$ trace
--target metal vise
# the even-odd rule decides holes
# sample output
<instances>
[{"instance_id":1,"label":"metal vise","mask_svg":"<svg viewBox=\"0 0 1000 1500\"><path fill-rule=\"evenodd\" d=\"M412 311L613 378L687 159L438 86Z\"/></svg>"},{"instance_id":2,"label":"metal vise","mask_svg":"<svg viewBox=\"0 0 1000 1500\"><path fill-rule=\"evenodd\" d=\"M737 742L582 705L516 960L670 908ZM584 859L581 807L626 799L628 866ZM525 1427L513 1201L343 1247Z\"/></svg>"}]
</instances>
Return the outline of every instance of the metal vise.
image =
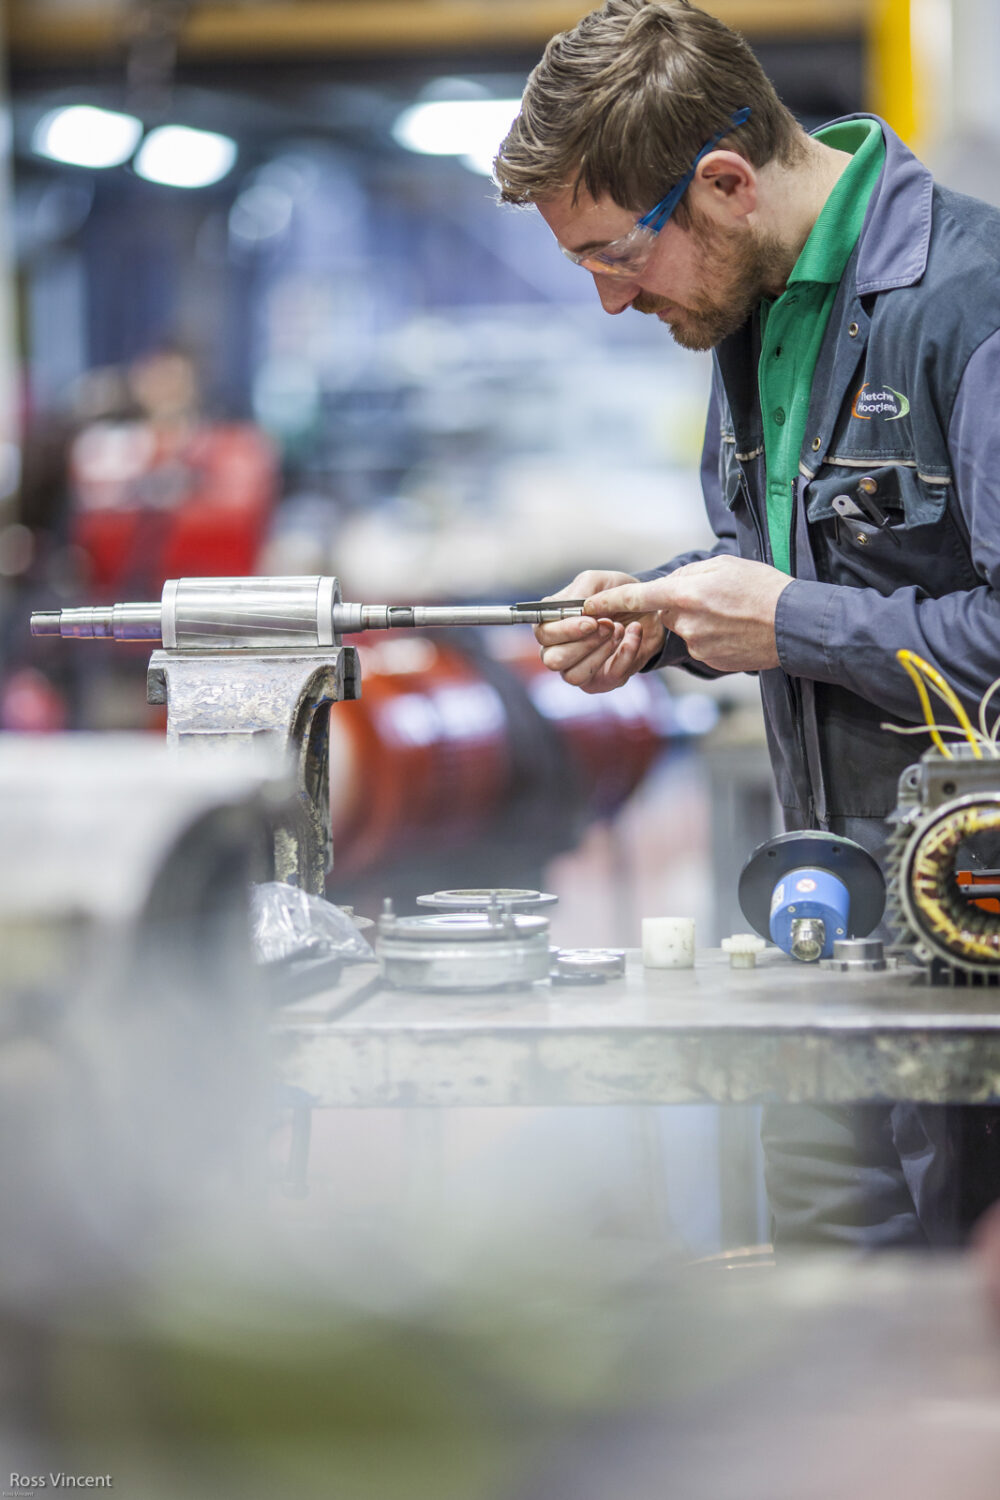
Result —
<instances>
[{"instance_id":1,"label":"metal vise","mask_svg":"<svg viewBox=\"0 0 1000 1500\"><path fill-rule=\"evenodd\" d=\"M275 824L274 878L320 894L333 859L329 788L329 711L332 703L359 698L362 689L357 649L342 644L341 635L372 629L538 623L582 614L582 600L493 606L398 606L343 603L336 577L314 577L198 578L167 581L160 603L133 603L32 614L32 635L84 639L108 638L156 643L147 674L148 702L167 705L167 743L186 749L224 753L251 743L277 752L290 767L295 783L294 810Z\"/></svg>"}]
</instances>

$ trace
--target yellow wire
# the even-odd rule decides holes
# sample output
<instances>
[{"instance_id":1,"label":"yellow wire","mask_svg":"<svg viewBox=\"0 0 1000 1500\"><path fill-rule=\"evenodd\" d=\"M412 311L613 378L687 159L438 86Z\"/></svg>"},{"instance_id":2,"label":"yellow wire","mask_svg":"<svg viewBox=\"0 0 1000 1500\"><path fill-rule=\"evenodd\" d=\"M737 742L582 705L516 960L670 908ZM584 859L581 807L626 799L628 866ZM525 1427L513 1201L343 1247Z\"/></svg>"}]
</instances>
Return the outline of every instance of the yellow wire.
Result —
<instances>
[{"instance_id":1,"label":"yellow wire","mask_svg":"<svg viewBox=\"0 0 1000 1500\"><path fill-rule=\"evenodd\" d=\"M945 702L952 708L956 718L973 750L974 759L983 759L980 745L980 738L960 700L951 685L935 667L920 657L914 656L915 664L924 672Z\"/></svg>"},{"instance_id":2,"label":"yellow wire","mask_svg":"<svg viewBox=\"0 0 1000 1500\"><path fill-rule=\"evenodd\" d=\"M935 667L924 659L911 653L914 664L924 673L936 693L954 713L963 733L971 744L976 736L976 732L960 700L949 682Z\"/></svg>"},{"instance_id":3,"label":"yellow wire","mask_svg":"<svg viewBox=\"0 0 1000 1500\"><path fill-rule=\"evenodd\" d=\"M982 759L982 752L973 726L962 704L948 682L936 668L918 655L904 648L897 651L897 659L908 673L916 686L931 736L941 753L947 758L953 758L933 724L933 715L929 697L924 682L917 672L922 673L953 712L972 749L975 758Z\"/></svg>"},{"instance_id":4,"label":"yellow wire","mask_svg":"<svg viewBox=\"0 0 1000 1500\"><path fill-rule=\"evenodd\" d=\"M929 694L923 679L910 659L913 654L903 648L896 652L897 659L911 678L917 691L931 738L943 756L949 759L954 758L934 723L934 716Z\"/></svg>"}]
</instances>

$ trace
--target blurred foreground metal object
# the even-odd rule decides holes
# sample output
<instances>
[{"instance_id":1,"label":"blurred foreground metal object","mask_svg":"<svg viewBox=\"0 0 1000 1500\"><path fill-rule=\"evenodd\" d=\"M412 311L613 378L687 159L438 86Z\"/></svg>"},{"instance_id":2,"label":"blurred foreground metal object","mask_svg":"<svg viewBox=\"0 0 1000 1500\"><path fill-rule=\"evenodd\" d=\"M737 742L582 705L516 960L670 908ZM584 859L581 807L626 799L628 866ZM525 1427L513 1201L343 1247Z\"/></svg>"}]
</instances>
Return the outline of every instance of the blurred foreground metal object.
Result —
<instances>
[{"instance_id":1,"label":"blurred foreground metal object","mask_svg":"<svg viewBox=\"0 0 1000 1500\"><path fill-rule=\"evenodd\" d=\"M5 935L0 994L15 981L12 958L22 936L31 941L40 927L54 935L60 927L121 929L170 914L171 919L189 924L209 953L214 914L232 908L239 911L247 950L245 882L256 877L265 858L269 819L288 789L281 764L249 750L226 763L181 761L146 734L73 733L61 735L2 735L0 741L0 919ZM79 963L69 970L71 980L80 977ZM38 956L48 962L56 946Z\"/></svg>"},{"instance_id":2,"label":"blurred foreground metal object","mask_svg":"<svg viewBox=\"0 0 1000 1500\"><path fill-rule=\"evenodd\" d=\"M454 1228L361 1236L340 1224L322 1229L324 1256L269 1252L223 1258L191 1236L185 1258L124 1282L117 1300L60 1302L42 1310L23 1332L50 1354L37 1382L36 1471L110 1469L116 1494L161 1500L272 1500L294 1465L296 1500L665 1500L880 1500L900 1492L910 1500L995 1500L1000 1449L1000 1335L986 1312L980 1269L966 1257L812 1259L773 1270L687 1266L626 1243L539 1237L536 1224L505 1222L502 1201L494 1205L495 1240L463 1258ZM30 1448L24 1432L8 1434L12 1464ZM24 1379L8 1344L1 1357Z\"/></svg>"},{"instance_id":3,"label":"blurred foreground metal object","mask_svg":"<svg viewBox=\"0 0 1000 1500\"><path fill-rule=\"evenodd\" d=\"M261 1101L265 1071L263 1010L250 943L246 890L265 862L273 803L287 785L251 755L221 765L181 760L147 735L0 736L0 1131L17 1147L0 1154L0 1299L29 1301L68 1279L118 1277L120 1261L158 1235L161 1218L227 1193L248 1165L244 1128Z\"/></svg>"},{"instance_id":4,"label":"blurred foreground metal object","mask_svg":"<svg viewBox=\"0 0 1000 1500\"><path fill-rule=\"evenodd\" d=\"M537 623L582 613L583 601L486 606L407 606L344 604L336 577L314 577L200 578L167 581L160 603L132 603L32 615L33 635L163 643L151 658L147 682L148 701L167 705L167 743L191 751L225 755L247 744L265 745L288 763L295 783L295 799L289 816L275 826L271 876L319 895L333 861L329 783L329 711L332 704L361 696L359 653L341 642L342 633L399 628Z\"/></svg>"}]
</instances>

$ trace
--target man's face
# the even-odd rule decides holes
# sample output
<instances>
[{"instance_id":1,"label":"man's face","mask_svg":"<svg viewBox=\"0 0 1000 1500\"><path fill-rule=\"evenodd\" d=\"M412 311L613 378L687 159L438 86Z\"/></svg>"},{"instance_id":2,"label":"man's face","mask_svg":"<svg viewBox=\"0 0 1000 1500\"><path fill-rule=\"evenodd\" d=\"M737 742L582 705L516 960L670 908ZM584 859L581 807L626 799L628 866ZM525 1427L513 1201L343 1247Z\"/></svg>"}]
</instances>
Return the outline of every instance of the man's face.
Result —
<instances>
[{"instance_id":1,"label":"man's face","mask_svg":"<svg viewBox=\"0 0 1000 1500\"><path fill-rule=\"evenodd\" d=\"M677 344L694 351L711 349L741 326L768 290L783 285L792 267L780 242L743 223L731 226L720 225L694 209L689 227L683 229L671 220L658 235L648 261L634 280L591 273L605 311L615 315L629 308L657 317L669 327ZM574 204L570 189L540 204L538 209L561 245L576 252L608 243L629 233L636 218L607 199L594 200L582 189Z\"/></svg>"}]
</instances>

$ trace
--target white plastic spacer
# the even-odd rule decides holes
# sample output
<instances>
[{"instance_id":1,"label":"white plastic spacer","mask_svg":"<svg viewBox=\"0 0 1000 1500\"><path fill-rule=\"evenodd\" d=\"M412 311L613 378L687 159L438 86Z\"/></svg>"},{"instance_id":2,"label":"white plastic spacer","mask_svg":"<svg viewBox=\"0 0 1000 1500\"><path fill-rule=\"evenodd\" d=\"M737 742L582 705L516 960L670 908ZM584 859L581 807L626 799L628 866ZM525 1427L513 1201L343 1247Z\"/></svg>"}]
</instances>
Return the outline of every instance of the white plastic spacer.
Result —
<instances>
[{"instance_id":1,"label":"white plastic spacer","mask_svg":"<svg viewBox=\"0 0 1000 1500\"><path fill-rule=\"evenodd\" d=\"M644 966L654 968L690 968L694 967L695 941L695 924L692 918L648 917L642 919L642 953Z\"/></svg>"}]
</instances>

